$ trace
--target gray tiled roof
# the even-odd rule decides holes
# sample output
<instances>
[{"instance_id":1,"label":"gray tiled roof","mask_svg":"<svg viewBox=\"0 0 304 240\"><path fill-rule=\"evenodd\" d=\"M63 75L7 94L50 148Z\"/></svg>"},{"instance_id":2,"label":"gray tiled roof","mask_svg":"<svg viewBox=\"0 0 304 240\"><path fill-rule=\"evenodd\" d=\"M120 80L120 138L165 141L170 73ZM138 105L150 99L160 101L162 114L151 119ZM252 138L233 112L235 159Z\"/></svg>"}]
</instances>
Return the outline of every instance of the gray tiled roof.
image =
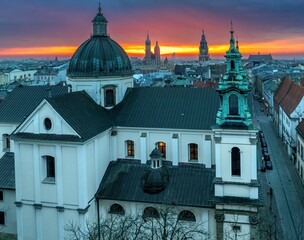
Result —
<instances>
[{"instance_id":1,"label":"gray tiled roof","mask_svg":"<svg viewBox=\"0 0 304 240\"><path fill-rule=\"evenodd\" d=\"M216 115L219 104L219 98L218 94L214 89L208 88L134 88L129 90L124 99L124 100L113 109L113 114L115 118L115 125L118 126L135 127L158 128L183 129L210 129L211 125L215 124Z\"/></svg>"},{"instance_id":2,"label":"gray tiled roof","mask_svg":"<svg viewBox=\"0 0 304 240\"><path fill-rule=\"evenodd\" d=\"M112 127L113 124L108 110L96 104L94 100L84 91L80 91L78 92L74 92L67 94L61 95L47 100L52 106L69 125L80 135L83 141L85 141L95 136Z\"/></svg>"},{"instance_id":3,"label":"gray tiled roof","mask_svg":"<svg viewBox=\"0 0 304 240\"><path fill-rule=\"evenodd\" d=\"M116 161L112 161L109 165L96 194L96 197L102 199L141 202L168 204L176 204L182 206L213 207L212 203L209 200L213 194L213 180L215 176L215 172L214 169L207 169L199 164L181 164L177 166L168 166L169 175L169 183L163 191L157 194L150 194L144 192L141 184L142 178L148 166L145 164L140 164L139 161L133 160L120 160Z\"/></svg>"},{"instance_id":4,"label":"gray tiled roof","mask_svg":"<svg viewBox=\"0 0 304 240\"><path fill-rule=\"evenodd\" d=\"M68 92L68 88L61 86L18 86L8 95L0 105L0 122L5 123L21 123L40 103L43 99L49 96L48 88L51 90L51 95L55 96L66 93Z\"/></svg>"},{"instance_id":5,"label":"gray tiled roof","mask_svg":"<svg viewBox=\"0 0 304 240\"><path fill-rule=\"evenodd\" d=\"M8 152L9 153L5 153L0 159L0 188L7 189L15 189L15 176L14 157L14 153Z\"/></svg>"}]
</instances>

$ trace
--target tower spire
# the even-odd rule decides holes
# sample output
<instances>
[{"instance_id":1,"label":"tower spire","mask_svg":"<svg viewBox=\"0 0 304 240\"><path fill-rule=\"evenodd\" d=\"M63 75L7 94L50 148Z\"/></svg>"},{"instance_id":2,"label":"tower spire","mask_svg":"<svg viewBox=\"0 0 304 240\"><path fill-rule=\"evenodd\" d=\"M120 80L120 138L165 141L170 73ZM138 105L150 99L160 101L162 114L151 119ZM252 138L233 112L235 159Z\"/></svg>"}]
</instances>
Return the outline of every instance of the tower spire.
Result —
<instances>
[{"instance_id":1,"label":"tower spire","mask_svg":"<svg viewBox=\"0 0 304 240\"><path fill-rule=\"evenodd\" d=\"M230 34L231 32L230 45L230 50L235 48L235 44L234 33L232 19L231 21L231 27Z\"/></svg>"},{"instance_id":2,"label":"tower spire","mask_svg":"<svg viewBox=\"0 0 304 240\"><path fill-rule=\"evenodd\" d=\"M92 19L93 25L93 36L107 36L107 21L105 17L104 17L102 13L101 3L99 0L98 12L93 20Z\"/></svg>"},{"instance_id":3,"label":"tower spire","mask_svg":"<svg viewBox=\"0 0 304 240\"><path fill-rule=\"evenodd\" d=\"M101 2L99 1L98 13L101 14Z\"/></svg>"}]
</instances>

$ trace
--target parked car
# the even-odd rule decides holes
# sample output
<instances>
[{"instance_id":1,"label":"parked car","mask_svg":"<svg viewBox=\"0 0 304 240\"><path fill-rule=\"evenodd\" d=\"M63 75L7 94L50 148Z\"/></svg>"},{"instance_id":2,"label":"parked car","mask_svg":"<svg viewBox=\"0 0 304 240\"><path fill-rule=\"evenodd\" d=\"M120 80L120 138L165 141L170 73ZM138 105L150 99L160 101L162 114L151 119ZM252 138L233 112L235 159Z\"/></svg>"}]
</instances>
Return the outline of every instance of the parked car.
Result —
<instances>
[{"instance_id":1,"label":"parked car","mask_svg":"<svg viewBox=\"0 0 304 240\"><path fill-rule=\"evenodd\" d=\"M261 142L262 147L267 147L267 143L264 137L263 139L262 137Z\"/></svg>"},{"instance_id":2,"label":"parked car","mask_svg":"<svg viewBox=\"0 0 304 240\"><path fill-rule=\"evenodd\" d=\"M266 167L265 162L262 158L261 165L261 172L265 172L266 171Z\"/></svg>"},{"instance_id":3,"label":"parked car","mask_svg":"<svg viewBox=\"0 0 304 240\"><path fill-rule=\"evenodd\" d=\"M269 170L272 170L273 168L272 163L269 159L268 161L265 161L266 168Z\"/></svg>"},{"instance_id":4,"label":"parked car","mask_svg":"<svg viewBox=\"0 0 304 240\"><path fill-rule=\"evenodd\" d=\"M268 148L267 147L263 147L262 150L262 152L263 154L268 153Z\"/></svg>"},{"instance_id":5,"label":"parked car","mask_svg":"<svg viewBox=\"0 0 304 240\"><path fill-rule=\"evenodd\" d=\"M270 157L268 152L263 154L264 156L264 160L266 161L270 161Z\"/></svg>"}]
</instances>

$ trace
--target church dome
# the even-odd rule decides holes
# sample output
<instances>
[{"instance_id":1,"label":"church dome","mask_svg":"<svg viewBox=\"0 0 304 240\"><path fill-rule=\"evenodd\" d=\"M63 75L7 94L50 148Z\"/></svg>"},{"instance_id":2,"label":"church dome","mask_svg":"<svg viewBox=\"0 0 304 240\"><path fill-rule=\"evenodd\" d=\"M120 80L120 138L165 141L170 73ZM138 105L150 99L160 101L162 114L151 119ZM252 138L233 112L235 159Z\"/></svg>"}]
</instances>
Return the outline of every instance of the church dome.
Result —
<instances>
[{"instance_id":1,"label":"church dome","mask_svg":"<svg viewBox=\"0 0 304 240\"><path fill-rule=\"evenodd\" d=\"M101 8L99 6L99 11L93 20L93 35L78 48L72 57L70 61L69 66L67 73L69 77L90 77L113 76L121 76L132 75L132 69L129 57L120 45L110 38L107 33L107 21L101 12Z\"/></svg>"}]
</instances>

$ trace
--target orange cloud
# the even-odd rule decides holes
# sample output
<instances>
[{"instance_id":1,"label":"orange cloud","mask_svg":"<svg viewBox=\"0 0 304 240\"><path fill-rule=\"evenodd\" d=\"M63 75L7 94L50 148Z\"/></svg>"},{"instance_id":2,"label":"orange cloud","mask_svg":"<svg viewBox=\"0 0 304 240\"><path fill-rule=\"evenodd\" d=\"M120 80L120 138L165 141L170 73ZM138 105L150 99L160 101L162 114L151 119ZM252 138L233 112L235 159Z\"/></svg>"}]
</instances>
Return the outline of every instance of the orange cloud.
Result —
<instances>
[{"instance_id":1,"label":"orange cloud","mask_svg":"<svg viewBox=\"0 0 304 240\"><path fill-rule=\"evenodd\" d=\"M276 54L304 54L304 37L297 37L299 38L287 39L283 39L266 42L248 43L240 43L240 52L245 55L248 54L256 54L259 52L262 54L269 54L267 53ZM51 46L49 47L42 47L20 48L16 48L0 49L0 56L4 57L13 56L11 57L44 56L44 57L51 56L63 56L70 57L76 51L77 47L75 46ZM180 56L184 55L196 57L199 51L198 45L181 45L175 46L168 43L164 45L160 45L161 53L163 55L169 55L175 53ZM143 57L145 53L144 45L122 44L122 46L129 55L130 56L134 56ZM216 55L223 56L228 49L230 44L225 44L223 45L209 45L209 52L211 55Z\"/></svg>"}]
</instances>

